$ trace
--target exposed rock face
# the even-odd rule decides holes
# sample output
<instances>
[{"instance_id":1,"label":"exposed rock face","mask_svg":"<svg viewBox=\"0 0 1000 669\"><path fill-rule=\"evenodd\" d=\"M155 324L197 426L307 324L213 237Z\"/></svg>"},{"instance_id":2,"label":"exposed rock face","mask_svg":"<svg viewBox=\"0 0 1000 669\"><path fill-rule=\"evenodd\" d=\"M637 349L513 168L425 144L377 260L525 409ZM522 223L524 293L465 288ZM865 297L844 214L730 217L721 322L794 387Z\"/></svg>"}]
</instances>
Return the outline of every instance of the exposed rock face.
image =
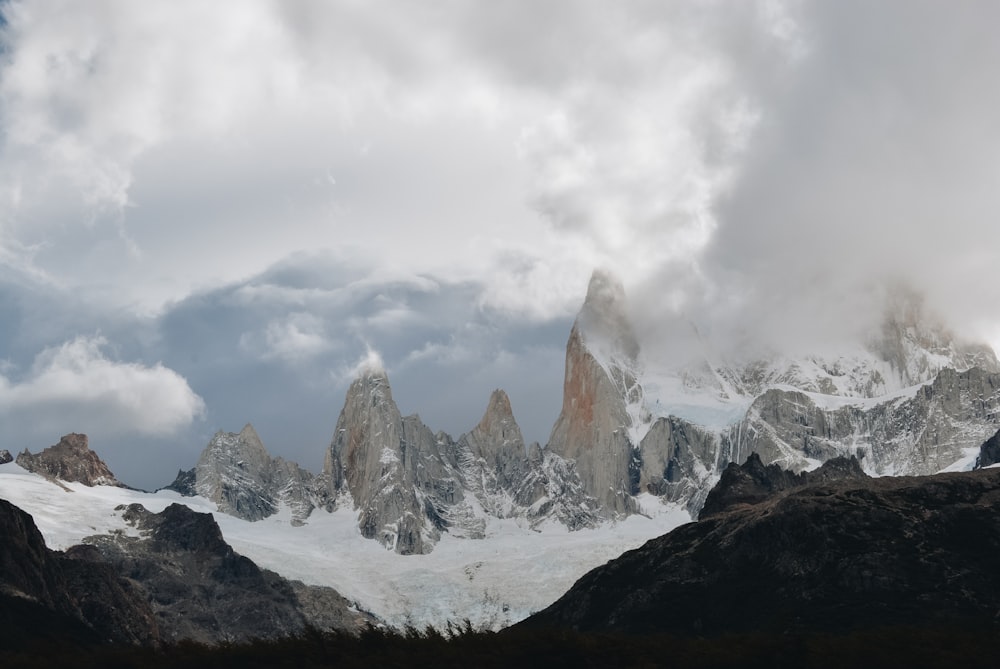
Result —
<instances>
[{"instance_id":1,"label":"exposed rock face","mask_svg":"<svg viewBox=\"0 0 1000 669\"><path fill-rule=\"evenodd\" d=\"M592 526L598 521L598 504L586 494L573 465L534 444L527 450L504 391L494 391L481 422L456 442L445 433L434 434L415 416L402 417L396 405L384 369L369 369L351 384L326 459L322 478L330 484L330 498L347 495L360 513L359 526L362 534L401 554L429 553L443 532L466 538L483 538L487 515L503 518L525 518L531 527L553 519L573 529Z\"/></svg>"},{"instance_id":2,"label":"exposed rock face","mask_svg":"<svg viewBox=\"0 0 1000 669\"><path fill-rule=\"evenodd\" d=\"M87 435L72 433L62 437L59 443L44 450L37 455L33 455L26 449L17 456L16 463L28 471L69 482L80 482L87 486L104 485L123 487L103 461L89 448Z\"/></svg>"},{"instance_id":3,"label":"exposed rock face","mask_svg":"<svg viewBox=\"0 0 1000 669\"><path fill-rule=\"evenodd\" d=\"M737 461L751 452L759 452L764 462L776 462L790 468L801 469L812 459L822 461L840 455L858 454L868 472L892 475L934 473L959 460L965 449L977 447L1000 427L1000 375L975 368L960 373L946 367L930 384L914 388L912 393L877 403L871 402L821 408L807 395L797 391L770 389L755 400L742 424L729 436L730 458Z\"/></svg>"},{"instance_id":4,"label":"exposed rock face","mask_svg":"<svg viewBox=\"0 0 1000 669\"><path fill-rule=\"evenodd\" d=\"M387 376L382 369L369 369L350 386L324 465L324 475L330 486L330 494L333 498L347 491L361 514L359 524L363 536L372 538L401 554L427 553L443 532L449 527L457 534L475 537L482 536L484 521L475 518L463 498L464 491L454 442L444 434L434 435L416 415L403 418L392 398Z\"/></svg>"},{"instance_id":5,"label":"exposed rock face","mask_svg":"<svg viewBox=\"0 0 1000 669\"><path fill-rule=\"evenodd\" d=\"M585 490L612 514L631 513L637 509L633 496L638 491L638 463L630 430L636 424L635 407L641 407L641 390L634 375L638 346L624 311L624 292L620 284L608 274L597 271L591 278L586 299L571 332L567 346L563 406L549 439L548 448L554 453L574 461Z\"/></svg>"},{"instance_id":6,"label":"exposed rock face","mask_svg":"<svg viewBox=\"0 0 1000 669\"><path fill-rule=\"evenodd\" d=\"M740 506L677 529L583 576L562 599L522 624L526 626L644 633L710 635L760 631L784 633L880 628L894 625L993 624L1000 581L994 559L1000 547L1000 471L994 469L917 478L855 479L788 489L752 506Z\"/></svg>"},{"instance_id":7,"label":"exposed rock face","mask_svg":"<svg viewBox=\"0 0 1000 669\"><path fill-rule=\"evenodd\" d=\"M649 492L667 501L683 503L696 516L712 486L728 463L744 461L754 451L764 461L797 471L814 468L831 458L857 456L866 472L881 475L930 474L955 465L1000 427L1000 363L989 347L963 344L924 311L920 297L899 287L889 291L883 325L874 336L840 356L766 359L731 365L704 351L704 360L647 371L650 361L640 358L626 316L623 291L604 275L595 274L587 299L571 334L568 346L563 410L550 441L550 449L574 461L587 491L616 513L634 511L633 494ZM699 339L692 351L706 345Z\"/></svg>"},{"instance_id":8,"label":"exposed rock face","mask_svg":"<svg viewBox=\"0 0 1000 669\"><path fill-rule=\"evenodd\" d=\"M693 516L700 509L711 486L712 477L719 457L720 444L717 436L705 429L676 417L658 418L641 442L639 450L640 473L639 490L659 496L668 501L685 503Z\"/></svg>"},{"instance_id":9,"label":"exposed rock face","mask_svg":"<svg viewBox=\"0 0 1000 669\"><path fill-rule=\"evenodd\" d=\"M283 637L301 633L309 626L358 632L370 618L350 610L350 603L330 588L315 588L288 581L272 572L258 568L251 560L236 553L224 540L218 526L210 514L197 513L180 504L172 504L159 514L150 513L140 505L134 504L122 509L123 516L141 532L141 537L126 536L122 533L89 537L85 548L98 553L120 573L145 590L163 640L175 641L184 639L207 643Z\"/></svg>"},{"instance_id":10,"label":"exposed rock face","mask_svg":"<svg viewBox=\"0 0 1000 669\"><path fill-rule=\"evenodd\" d=\"M976 463L976 468L982 468L991 466L1000 462L1000 429L980 447L980 453Z\"/></svg>"},{"instance_id":11,"label":"exposed rock face","mask_svg":"<svg viewBox=\"0 0 1000 669\"><path fill-rule=\"evenodd\" d=\"M514 418L508 395L502 390L495 390L491 395L487 409L481 421L475 428L460 439L460 443L469 449L472 455L483 460L486 469L494 473L496 491L510 491L515 502L528 507L544 493L538 489L526 490L521 487L532 466L528 459L526 446L520 430Z\"/></svg>"},{"instance_id":12,"label":"exposed rock face","mask_svg":"<svg viewBox=\"0 0 1000 669\"><path fill-rule=\"evenodd\" d=\"M7 449L0 449L0 465L9 463L13 461L13 457Z\"/></svg>"},{"instance_id":13,"label":"exposed rock face","mask_svg":"<svg viewBox=\"0 0 1000 669\"><path fill-rule=\"evenodd\" d=\"M477 427L459 439L458 447L463 476L469 491L476 496L486 511L499 518L525 517L533 528L552 517L572 529L595 526L599 521L599 505L585 491L573 464L550 452L544 451L536 444L526 447L505 392L497 389L491 396L486 412Z\"/></svg>"},{"instance_id":14,"label":"exposed rock face","mask_svg":"<svg viewBox=\"0 0 1000 669\"><path fill-rule=\"evenodd\" d=\"M195 489L198 494L218 504L220 511L249 520L259 520L275 513L277 509L277 501L274 496L269 475L271 459L253 427L248 423L238 434L222 432L216 433L204 451L195 468Z\"/></svg>"},{"instance_id":15,"label":"exposed rock face","mask_svg":"<svg viewBox=\"0 0 1000 669\"><path fill-rule=\"evenodd\" d=\"M159 642L159 630L145 594L131 582L119 576L111 565L93 559L94 555L84 546L73 547L64 554L49 550L30 515L5 500L0 500L0 591L0 610L24 611L26 620L43 620L57 629L56 636L64 633L94 642L108 642L149 645ZM18 616L12 616L4 628L4 635L18 634L18 626L26 623ZM23 629L24 633L37 639L39 630Z\"/></svg>"},{"instance_id":16,"label":"exposed rock face","mask_svg":"<svg viewBox=\"0 0 1000 669\"><path fill-rule=\"evenodd\" d=\"M819 468L810 472L794 473L775 464L764 465L757 453L752 453L742 466L731 462L724 471L719 481L709 493L700 515L701 519L741 505L753 505L770 498L779 492L815 483L831 483L835 481L852 480L861 481L868 478L856 457L837 457L827 461Z\"/></svg>"},{"instance_id":17,"label":"exposed rock face","mask_svg":"<svg viewBox=\"0 0 1000 669\"><path fill-rule=\"evenodd\" d=\"M1000 373L1000 362L991 348L985 345L960 342L939 320L925 310L923 298L916 292L903 286L895 286L889 291L886 312L879 337L870 346L880 359L888 361L892 369L898 375L900 386L905 387L930 381L943 369L967 370L975 367L992 374Z\"/></svg>"},{"instance_id":18,"label":"exposed rock face","mask_svg":"<svg viewBox=\"0 0 1000 669\"><path fill-rule=\"evenodd\" d=\"M220 511L252 522L273 515L283 502L292 509L293 523L303 523L316 506L328 504L323 488L314 476L293 463L280 458L271 458L252 425L247 424L240 433L218 431L206 447L194 469L180 472L174 482L166 487L185 495L201 495L216 503Z\"/></svg>"}]
</instances>

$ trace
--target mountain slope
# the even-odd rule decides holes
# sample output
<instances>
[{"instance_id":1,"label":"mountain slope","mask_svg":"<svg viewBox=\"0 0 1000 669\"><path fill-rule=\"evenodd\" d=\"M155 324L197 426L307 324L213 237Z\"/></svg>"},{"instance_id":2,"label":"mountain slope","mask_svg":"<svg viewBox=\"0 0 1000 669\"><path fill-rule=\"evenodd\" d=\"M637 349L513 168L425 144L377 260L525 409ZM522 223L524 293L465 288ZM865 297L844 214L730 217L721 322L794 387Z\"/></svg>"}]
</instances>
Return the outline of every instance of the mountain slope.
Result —
<instances>
[{"instance_id":1,"label":"mountain slope","mask_svg":"<svg viewBox=\"0 0 1000 669\"><path fill-rule=\"evenodd\" d=\"M586 631L617 630L635 634L658 633L714 635L738 632L825 632L885 626L992 622L997 612L1000 579L994 560L1000 546L1000 473L995 469L918 478L853 479L794 487L751 506L737 506L679 528L590 572L550 607L521 624L530 627L564 627Z\"/></svg>"}]
</instances>

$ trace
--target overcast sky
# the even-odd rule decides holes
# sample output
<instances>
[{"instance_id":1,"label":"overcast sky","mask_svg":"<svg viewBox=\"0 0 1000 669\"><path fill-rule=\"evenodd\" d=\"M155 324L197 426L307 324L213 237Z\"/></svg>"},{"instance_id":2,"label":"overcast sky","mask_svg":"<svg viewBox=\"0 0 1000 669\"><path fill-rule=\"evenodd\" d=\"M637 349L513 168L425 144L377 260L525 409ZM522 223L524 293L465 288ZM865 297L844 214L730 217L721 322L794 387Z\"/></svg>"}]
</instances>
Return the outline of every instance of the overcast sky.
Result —
<instances>
[{"instance_id":1,"label":"overcast sky","mask_svg":"<svg viewBox=\"0 0 1000 669\"><path fill-rule=\"evenodd\" d=\"M534 0L521 2L99 1L5 1L0 10L0 448L38 450L80 430L126 483L153 488L194 463L213 432L254 422L268 449L318 472L355 365L372 349L384 359L400 409L456 436L476 425L494 387L505 387L528 439L545 442L560 406L565 341L594 267L608 268L623 279L642 337L653 347L681 320L692 321L723 350L751 342L804 347L853 334L876 319L878 286L900 281L913 285L961 336L1000 344L1000 39L1000 5L992 2L619 2Z\"/></svg>"}]
</instances>

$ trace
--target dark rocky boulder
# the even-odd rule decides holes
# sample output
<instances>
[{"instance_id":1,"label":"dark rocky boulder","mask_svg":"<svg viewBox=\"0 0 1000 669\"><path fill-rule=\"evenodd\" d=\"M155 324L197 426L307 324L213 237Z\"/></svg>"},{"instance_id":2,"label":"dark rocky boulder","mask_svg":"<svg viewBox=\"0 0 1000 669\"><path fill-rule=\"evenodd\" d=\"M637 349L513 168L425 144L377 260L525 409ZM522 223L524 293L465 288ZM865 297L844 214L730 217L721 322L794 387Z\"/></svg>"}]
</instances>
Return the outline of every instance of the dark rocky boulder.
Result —
<instances>
[{"instance_id":1,"label":"dark rocky boulder","mask_svg":"<svg viewBox=\"0 0 1000 669\"><path fill-rule=\"evenodd\" d=\"M521 624L528 628L568 628L584 631L613 631L634 634L716 635L730 633L838 632L899 626L992 625L1000 611L1000 574L995 565L1000 546L1000 470L992 469L925 477L869 478L803 485L780 492L753 505L734 506L677 529L585 575L556 603Z\"/></svg>"},{"instance_id":2,"label":"dark rocky boulder","mask_svg":"<svg viewBox=\"0 0 1000 669\"><path fill-rule=\"evenodd\" d=\"M1000 430L996 434L989 439L981 446L979 455L977 459L976 468L984 468L995 464L1000 463Z\"/></svg>"},{"instance_id":3,"label":"dark rocky boulder","mask_svg":"<svg viewBox=\"0 0 1000 669\"><path fill-rule=\"evenodd\" d=\"M0 465L9 463L13 461L13 457L7 449L0 449Z\"/></svg>"}]
</instances>

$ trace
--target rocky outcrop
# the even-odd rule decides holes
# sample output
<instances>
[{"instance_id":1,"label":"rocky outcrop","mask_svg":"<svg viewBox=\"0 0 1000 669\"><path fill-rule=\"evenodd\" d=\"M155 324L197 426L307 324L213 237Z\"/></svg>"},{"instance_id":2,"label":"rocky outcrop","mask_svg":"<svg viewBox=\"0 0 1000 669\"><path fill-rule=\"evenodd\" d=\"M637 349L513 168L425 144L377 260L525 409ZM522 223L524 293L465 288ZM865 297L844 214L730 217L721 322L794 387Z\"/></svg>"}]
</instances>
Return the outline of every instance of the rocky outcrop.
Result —
<instances>
[{"instance_id":1,"label":"rocky outcrop","mask_svg":"<svg viewBox=\"0 0 1000 669\"><path fill-rule=\"evenodd\" d=\"M49 550L30 515L5 500L0 500L0 591L0 610L22 612L24 617L12 615L4 627L4 638L22 633L33 638L46 635L37 629L19 629L28 621L40 621L54 629L53 639L64 635L73 636L83 641L151 645L159 642L159 629L145 594L130 581L120 576L110 564L94 559L94 554L85 546L74 547L64 553Z\"/></svg>"},{"instance_id":2,"label":"rocky outcrop","mask_svg":"<svg viewBox=\"0 0 1000 669\"><path fill-rule=\"evenodd\" d=\"M1000 429L998 432L991 437L980 447L980 451L976 463L975 468L985 468L1000 463Z\"/></svg>"},{"instance_id":3,"label":"rocky outcrop","mask_svg":"<svg viewBox=\"0 0 1000 669\"><path fill-rule=\"evenodd\" d=\"M309 628L358 632L373 619L353 610L350 603L330 588L316 588L288 581L272 572L258 568L251 560L235 552L224 540L217 524L210 514L198 513L181 504L172 504L158 514L151 513L139 504L117 509L141 534L137 537L120 533L88 537L84 548L93 552L145 592L163 640L168 641L191 640L204 643L237 642L255 639L281 638L300 634Z\"/></svg>"},{"instance_id":4,"label":"rocky outcrop","mask_svg":"<svg viewBox=\"0 0 1000 669\"><path fill-rule=\"evenodd\" d=\"M16 463L27 470L44 476L69 482L80 482L87 486L106 485L124 487L116 478L105 463L89 448L87 435L72 433L62 437L58 444L45 449L37 455L31 453L26 449L16 457Z\"/></svg>"},{"instance_id":5,"label":"rocky outcrop","mask_svg":"<svg viewBox=\"0 0 1000 669\"><path fill-rule=\"evenodd\" d=\"M816 483L831 483L837 481L852 480L861 481L868 478L856 457L837 457L830 460L814 471L797 473L783 469L775 464L764 465L758 454L752 453L742 466L731 462L723 472L719 482L710 490L700 515L700 519L743 505L753 505L766 500L783 491Z\"/></svg>"},{"instance_id":6,"label":"rocky outcrop","mask_svg":"<svg viewBox=\"0 0 1000 669\"><path fill-rule=\"evenodd\" d=\"M806 485L781 492L752 506L739 506L677 529L585 575L558 602L521 624L526 627L705 636L761 632L784 634L865 630L895 626L936 627L949 624L989 628L995 619L1000 581L994 558L1000 549L1000 471L994 469L924 477L858 479Z\"/></svg>"},{"instance_id":7,"label":"rocky outcrop","mask_svg":"<svg viewBox=\"0 0 1000 669\"><path fill-rule=\"evenodd\" d=\"M0 449L0 465L9 463L13 461L13 457L7 449Z\"/></svg>"},{"instance_id":8,"label":"rocky outcrop","mask_svg":"<svg viewBox=\"0 0 1000 669\"><path fill-rule=\"evenodd\" d=\"M315 507L332 503L326 497L324 487L314 476L294 463L278 458L271 458L252 425L248 423L239 433L218 431L213 437L201 455L196 467L191 470L178 472L176 480L166 487L187 496L200 495L216 503L219 511L247 520L256 521L274 515L283 503L291 509L293 524L303 524Z\"/></svg>"},{"instance_id":9,"label":"rocky outcrop","mask_svg":"<svg viewBox=\"0 0 1000 669\"><path fill-rule=\"evenodd\" d=\"M636 411L641 411L642 397L635 375L638 346L624 311L624 292L620 283L607 273L596 271L591 278L586 299L573 327L567 345L563 405L548 442L548 450L575 463L585 491L612 515L635 512L637 508L633 496L638 490L638 462L635 451L637 446L629 432L637 423Z\"/></svg>"}]
</instances>

